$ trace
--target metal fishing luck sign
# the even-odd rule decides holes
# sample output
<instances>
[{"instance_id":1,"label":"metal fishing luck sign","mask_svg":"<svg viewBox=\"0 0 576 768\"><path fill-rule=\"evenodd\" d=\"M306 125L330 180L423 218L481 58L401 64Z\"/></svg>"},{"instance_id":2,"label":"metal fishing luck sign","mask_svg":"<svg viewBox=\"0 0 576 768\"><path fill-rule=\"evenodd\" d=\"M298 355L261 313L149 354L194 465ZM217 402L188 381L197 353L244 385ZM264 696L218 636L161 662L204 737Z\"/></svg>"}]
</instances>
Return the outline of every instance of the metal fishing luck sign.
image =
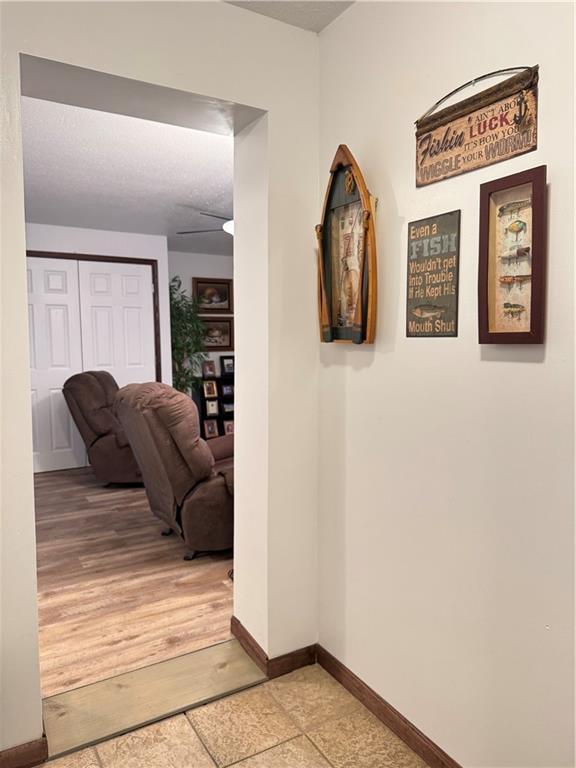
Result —
<instances>
[{"instance_id":1,"label":"metal fishing luck sign","mask_svg":"<svg viewBox=\"0 0 576 768\"><path fill-rule=\"evenodd\" d=\"M421 187L520 155L537 149L537 100L538 66L503 70L484 75L461 86L440 100L416 122L416 186ZM482 80L511 72L519 72L496 85L435 113L436 108L460 91Z\"/></svg>"}]
</instances>

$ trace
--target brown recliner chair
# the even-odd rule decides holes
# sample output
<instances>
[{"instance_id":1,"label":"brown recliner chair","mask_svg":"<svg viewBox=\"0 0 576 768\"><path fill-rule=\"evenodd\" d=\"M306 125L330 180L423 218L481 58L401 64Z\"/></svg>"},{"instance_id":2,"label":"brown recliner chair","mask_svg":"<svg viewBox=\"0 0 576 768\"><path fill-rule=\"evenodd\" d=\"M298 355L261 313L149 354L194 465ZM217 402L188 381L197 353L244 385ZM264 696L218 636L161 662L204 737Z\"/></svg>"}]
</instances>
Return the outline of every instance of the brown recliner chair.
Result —
<instances>
[{"instance_id":1,"label":"brown recliner chair","mask_svg":"<svg viewBox=\"0 0 576 768\"><path fill-rule=\"evenodd\" d=\"M115 411L127 435L140 468L152 512L168 525L168 532L175 531L184 539L189 551L184 559L192 559L199 552L226 550L233 546L233 436L225 436L207 442L200 438L200 427L197 407L191 398L167 385L159 383L129 384L119 390L115 398Z\"/></svg>"},{"instance_id":2,"label":"brown recliner chair","mask_svg":"<svg viewBox=\"0 0 576 768\"><path fill-rule=\"evenodd\" d=\"M113 412L113 403L118 386L112 375L106 371L88 371L71 376L63 385L63 394L71 414L86 445L89 461L98 479L104 483L142 483L140 471L121 425Z\"/></svg>"}]
</instances>

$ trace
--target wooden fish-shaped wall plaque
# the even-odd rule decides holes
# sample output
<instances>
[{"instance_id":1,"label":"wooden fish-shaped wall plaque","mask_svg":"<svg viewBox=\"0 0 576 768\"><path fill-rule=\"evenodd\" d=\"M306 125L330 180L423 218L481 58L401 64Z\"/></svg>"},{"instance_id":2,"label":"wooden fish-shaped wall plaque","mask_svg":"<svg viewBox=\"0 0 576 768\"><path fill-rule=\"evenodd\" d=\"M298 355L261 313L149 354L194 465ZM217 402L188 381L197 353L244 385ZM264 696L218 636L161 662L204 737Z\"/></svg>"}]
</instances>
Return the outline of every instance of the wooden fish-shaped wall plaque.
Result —
<instances>
[{"instance_id":1,"label":"wooden fish-shaped wall plaque","mask_svg":"<svg viewBox=\"0 0 576 768\"><path fill-rule=\"evenodd\" d=\"M347 146L339 145L330 170L330 178L325 198L322 221L316 228L318 247L318 281L320 333L322 342L373 343L375 335L377 278L376 269L376 243L374 225L375 202L369 193L358 165Z\"/></svg>"}]
</instances>

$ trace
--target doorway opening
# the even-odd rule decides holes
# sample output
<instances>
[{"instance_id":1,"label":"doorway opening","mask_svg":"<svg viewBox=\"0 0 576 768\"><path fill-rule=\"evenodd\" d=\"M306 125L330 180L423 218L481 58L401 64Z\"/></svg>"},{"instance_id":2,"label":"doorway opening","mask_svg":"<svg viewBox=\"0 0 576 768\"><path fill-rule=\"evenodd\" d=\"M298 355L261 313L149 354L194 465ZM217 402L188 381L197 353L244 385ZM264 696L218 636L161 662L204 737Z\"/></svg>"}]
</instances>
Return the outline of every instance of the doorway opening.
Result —
<instances>
[{"instance_id":1,"label":"doorway opening","mask_svg":"<svg viewBox=\"0 0 576 768\"><path fill-rule=\"evenodd\" d=\"M173 466L164 466L161 480L146 465L146 446L138 445L137 428L117 407L114 387L151 383L172 385L170 284L176 281L204 325L204 355L198 357L193 397L199 415L183 431L199 435L213 455L211 475L233 499L232 458L214 447L222 440L233 443L235 408L235 371L232 236L221 228L232 220L234 134L263 113L234 105L215 107L214 101L59 64L22 56L22 113L26 215L37 540L40 664L45 715L63 716L68 696L78 691L93 716L92 685L97 698L117 675L123 678L147 669L165 680L192 653L231 641L230 626L233 599L232 550L217 545L191 559L182 511L196 487L175 490L174 525L166 529L158 488L173 481L174 464L187 459L175 437ZM181 702L165 702L162 712L144 712L132 723L119 725L119 707L103 732L80 735L81 743L63 743L50 754L58 754L200 702L184 691ZM239 677L219 690L218 695L261 681L262 675L244 666ZM117 95L123 90L132 97L123 101ZM130 113L123 112L118 104L130 104ZM169 439L164 428L158 444ZM104 420L109 431L98 434ZM141 687L143 677L128 684ZM231 650L221 649L228 663Z\"/></svg>"}]
</instances>

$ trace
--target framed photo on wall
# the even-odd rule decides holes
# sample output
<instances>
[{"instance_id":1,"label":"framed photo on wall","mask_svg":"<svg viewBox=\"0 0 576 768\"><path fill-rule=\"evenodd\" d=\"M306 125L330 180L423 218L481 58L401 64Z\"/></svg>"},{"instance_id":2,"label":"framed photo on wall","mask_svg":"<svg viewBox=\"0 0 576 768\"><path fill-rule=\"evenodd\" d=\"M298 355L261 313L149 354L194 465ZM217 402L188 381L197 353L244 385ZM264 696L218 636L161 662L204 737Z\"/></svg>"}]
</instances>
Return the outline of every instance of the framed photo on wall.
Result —
<instances>
[{"instance_id":1,"label":"framed photo on wall","mask_svg":"<svg viewBox=\"0 0 576 768\"><path fill-rule=\"evenodd\" d=\"M198 308L200 313L217 313L224 314L233 312L233 279L205 278L193 278L192 291L192 296L198 301Z\"/></svg>"},{"instance_id":2,"label":"framed photo on wall","mask_svg":"<svg viewBox=\"0 0 576 768\"><path fill-rule=\"evenodd\" d=\"M214 438L219 436L218 423L216 419L208 419L204 420L204 424L205 438L208 439Z\"/></svg>"},{"instance_id":3,"label":"framed photo on wall","mask_svg":"<svg viewBox=\"0 0 576 768\"><path fill-rule=\"evenodd\" d=\"M216 364L214 360L206 360L202 362L202 374L204 378L210 378L216 376Z\"/></svg>"},{"instance_id":4,"label":"framed photo on wall","mask_svg":"<svg viewBox=\"0 0 576 768\"><path fill-rule=\"evenodd\" d=\"M220 356L220 362L221 376L224 376L234 374L234 356Z\"/></svg>"},{"instance_id":5,"label":"framed photo on wall","mask_svg":"<svg viewBox=\"0 0 576 768\"><path fill-rule=\"evenodd\" d=\"M204 394L205 398L217 398L218 396L217 386L216 382L212 380L208 380L203 382L203 386Z\"/></svg>"},{"instance_id":6,"label":"framed photo on wall","mask_svg":"<svg viewBox=\"0 0 576 768\"><path fill-rule=\"evenodd\" d=\"M234 434L234 421L232 420L228 420L223 422L224 424L224 434L226 435L230 434Z\"/></svg>"},{"instance_id":7,"label":"framed photo on wall","mask_svg":"<svg viewBox=\"0 0 576 768\"><path fill-rule=\"evenodd\" d=\"M516 344L520 343L541 344L544 339L546 242L547 221L546 202L546 165L482 184L480 188L480 230L478 300L479 322L479 344Z\"/></svg>"},{"instance_id":8,"label":"framed photo on wall","mask_svg":"<svg viewBox=\"0 0 576 768\"><path fill-rule=\"evenodd\" d=\"M233 318L226 318L222 317L216 318L201 317L205 327L204 347L205 351L232 351L234 347L233 331L234 333L233 322Z\"/></svg>"},{"instance_id":9,"label":"framed photo on wall","mask_svg":"<svg viewBox=\"0 0 576 768\"><path fill-rule=\"evenodd\" d=\"M206 400L206 411L207 415L212 416L217 416L219 413L219 404L217 399Z\"/></svg>"}]
</instances>

